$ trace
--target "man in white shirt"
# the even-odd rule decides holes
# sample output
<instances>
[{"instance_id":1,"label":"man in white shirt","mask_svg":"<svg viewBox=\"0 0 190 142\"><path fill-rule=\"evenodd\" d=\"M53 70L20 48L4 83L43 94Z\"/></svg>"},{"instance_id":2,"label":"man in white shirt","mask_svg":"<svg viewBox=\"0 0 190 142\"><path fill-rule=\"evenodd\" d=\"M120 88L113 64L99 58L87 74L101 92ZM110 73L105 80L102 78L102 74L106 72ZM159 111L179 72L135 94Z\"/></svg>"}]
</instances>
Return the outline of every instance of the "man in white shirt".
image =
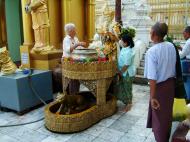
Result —
<instances>
[{"instance_id":1,"label":"man in white shirt","mask_svg":"<svg viewBox=\"0 0 190 142\"><path fill-rule=\"evenodd\" d=\"M186 58L186 59L190 59L190 26L187 26L184 30L183 34L184 38L186 41L185 45L184 45L182 49L181 47L181 51L179 53L181 59Z\"/></svg>"},{"instance_id":2,"label":"man in white shirt","mask_svg":"<svg viewBox=\"0 0 190 142\"><path fill-rule=\"evenodd\" d=\"M69 58L74 49L78 47L79 46L86 46L86 43L84 42L79 42L78 38L76 36L76 29L74 24L72 23L70 23L65 25L65 30L66 36L63 41L63 54L62 58ZM67 93L71 94L72 95L77 94L79 91L80 86L80 82L77 80L75 80L71 79L69 83L69 89ZM68 86L66 84L62 84L67 86L63 87L64 88ZM66 78L62 79L65 80L65 79ZM65 91L64 89L63 91Z\"/></svg>"},{"instance_id":3,"label":"man in white shirt","mask_svg":"<svg viewBox=\"0 0 190 142\"><path fill-rule=\"evenodd\" d=\"M72 23L67 24L65 26L65 30L66 36L63 41L63 54L62 58L69 58L71 53L73 52L73 50L79 46L86 46L86 43L84 42L79 42L78 38L76 36L76 29L74 24Z\"/></svg>"},{"instance_id":4,"label":"man in white shirt","mask_svg":"<svg viewBox=\"0 0 190 142\"><path fill-rule=\"evenodd\" d=\"M165 23L161 23L157 22L151 29L151 39L154 43L153 47L152 47L147 51L145 61L145 69L144 76L149 80L150 86L150 95L149 110L148 115L147 128L152 128L156 142L169 142L170 133L172 124L172 114L174 98L175 88L175 77L176 54L175 47L171 43L164 41L164 37L167 35L168 31L168 27Z\"/></svg>"}]
</instances>

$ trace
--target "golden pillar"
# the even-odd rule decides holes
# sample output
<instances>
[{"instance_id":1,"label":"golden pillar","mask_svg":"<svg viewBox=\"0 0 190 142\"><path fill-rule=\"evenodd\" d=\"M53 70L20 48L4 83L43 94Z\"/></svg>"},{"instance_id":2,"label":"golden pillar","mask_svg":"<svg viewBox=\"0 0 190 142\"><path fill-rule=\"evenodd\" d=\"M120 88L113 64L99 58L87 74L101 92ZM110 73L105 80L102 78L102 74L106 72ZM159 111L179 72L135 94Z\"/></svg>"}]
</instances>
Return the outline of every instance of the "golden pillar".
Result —
<instances>
[{"instance_id":1,"label":"golden pillar","mask_svg":"<svg viewBox=\"0 0 190 142\"><path fill-rule=\"evenodd\" d=\"M62 21L62 25L64 28L64 26L67 22L68 20L69 22L69 17L71 16L71 12L70 14L69 10L71 6L71 0L61 0L61 4L62 14L62 19L61 17ZM63 37L65 36L65 32L63 27L62 29L62 33Z\"/></svg>"},{"instance_id":2,"label":"golden pillar","mask_svg":"<svg viewBox=\"0 0 190 142\"><path fill-rule=\"evenodd\" d=\"M87 37L90 42L92 40L95 33L95 0L88 0L87 5Z\"/></svg>"},{"instance_id":3,"label":"golden pillar","mask_svg":"<svg viewBox=\"0 0 190 142\"><path fill-rule=\"evenodd\" d=\"M23 29L24 41L23 45L20 46L21 60L21 64L22 62L23 67L29 68L31 67L30 56L30 51L34 44L34 35L32 27L32 22L31 15L26 13L25 8L25 7L28 2L28 0L21 0L22 8L22 13Z\"/></svg>"},{"instance_id":4,"label":"golden pillar","mask_svg":"<svg viewBox=\"0 0 190 142\"><path fill-rule=\"evenodd\" d=\"M33 45L34 43L34 38L32 26L32 22L31 15L26 13L25 10L25 5L27 4L28 0L21 0L22 6L22 13L23 25L23 29L24 41L23 45Z\"/></svg>"},{"instance_id":5,"label":"golden pillar","mask_svg":"<svg viewBox=\"0 0 190 142\"><path fill-rule=\"evenodd\" d=\"M83 0L62 0L62 22L63 26L68 23L74 23L76 25L77 31L77 35L79 39L80 40L84 40L86 35L86 30L85 13L86 11L85 6L85 2L87 1ZM63 29L63 36L64 34L64 27Z\"/></svg>"},{"instance_id":6,"label":"golden pillar","mask_svg":"<svg viewBox=\"0 0 190 142\"><path fill-rule=\"evenodd\" d=\"M61 18L60 19L61 15L61 1L59 0L48 0L48 9L49 13L50 29L50 45L52 45L56 48L61 48L60 43L62 43L62 37L63 39L62 32L62 27L63 29Z\"/></svg>"}]
</instances>

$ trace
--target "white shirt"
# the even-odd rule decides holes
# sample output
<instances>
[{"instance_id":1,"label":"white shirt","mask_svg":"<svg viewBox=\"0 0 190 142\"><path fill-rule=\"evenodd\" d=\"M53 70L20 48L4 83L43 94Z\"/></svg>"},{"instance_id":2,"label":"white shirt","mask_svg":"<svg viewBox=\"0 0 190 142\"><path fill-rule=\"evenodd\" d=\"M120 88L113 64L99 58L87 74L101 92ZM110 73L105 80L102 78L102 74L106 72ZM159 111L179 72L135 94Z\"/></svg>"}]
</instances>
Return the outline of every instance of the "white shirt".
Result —
<instances>
[{"instance_id":1,"label":"white shirt","mask_svg":"<svg viewBox=\"0 0 190 142\"><path fill-rule=\"evenodd\" d=\"M182 49L183 50L179 52L180 57L181 59L185 57L188 59L190 59L190 37L186 42Z\"/></svg>"},{"instance_id":2,"label":"white shirt","mask_svg":"<svg viewBox=\"0 0 190 142\"><path fill-rule=\"evenodd\" d=\"M70 57L71 52L70 51L71 45L74 45L79 42L78 38L76 37L74 37L73 41L72 38L68 35L64 38L63 43L63 54L62 58L65 57L67 58Z\"/></svg>"},{"instance_id":3,"label":"white shirt","mask_svg":"<svg viewBox=\"0 0 190 142\"><path fill-rule=\"evenodd\" d=\"M175 77L176 73L175 64L176 66L176 51L172 43L167 42L164 42L156 44L147 51L145 59L145 64L144 77L151 80L156 80L157 83L165 81L169 78L174 77Z\"/></svg>"}]
</instances>

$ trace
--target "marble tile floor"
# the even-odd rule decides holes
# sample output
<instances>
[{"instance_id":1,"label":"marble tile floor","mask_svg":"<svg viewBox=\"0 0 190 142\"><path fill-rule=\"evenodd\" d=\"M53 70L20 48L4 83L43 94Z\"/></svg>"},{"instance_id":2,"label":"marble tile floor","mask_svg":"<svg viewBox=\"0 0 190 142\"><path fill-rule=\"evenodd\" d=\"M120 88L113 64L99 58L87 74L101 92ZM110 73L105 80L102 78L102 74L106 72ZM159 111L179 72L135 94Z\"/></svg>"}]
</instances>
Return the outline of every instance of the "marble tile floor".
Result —
<instances>
[{"instance_id":1,"label":"marble tile floor","mask_svg":"<svg viewBox=\"0 0 190 142\"><path fill-rule=\"evenodd\" d=\"M132 109L128 112L124 112L123 110L125 106L122 102L118 101L118 111L112 116L108 118L102 120L90 128L84 131L72 134L61 134L53 133L47 130L44 126L44 120L35 123L21 126L0 128L0 142L155 142L153 135L150 129L146 129L146 123L148 107L149 94L149 90L148 86L134 85L133 88L133 92L134 96ZM44 106L34 110L24 115L20 116L14 113L10 112L4 112L0 111L0 125L13 124L18 123L29 122L43 117L43 112Z\"/></svg>"}]
</instances>

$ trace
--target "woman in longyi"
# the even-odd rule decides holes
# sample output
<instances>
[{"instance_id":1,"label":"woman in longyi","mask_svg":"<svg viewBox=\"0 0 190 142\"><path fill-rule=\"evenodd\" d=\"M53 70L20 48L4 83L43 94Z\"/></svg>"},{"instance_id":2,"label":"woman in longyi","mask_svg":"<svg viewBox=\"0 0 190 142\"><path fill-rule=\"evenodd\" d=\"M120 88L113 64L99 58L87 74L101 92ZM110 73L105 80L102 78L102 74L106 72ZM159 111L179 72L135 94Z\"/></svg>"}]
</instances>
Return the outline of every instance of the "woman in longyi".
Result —
<instances>
[{"instance_id":1,"label":"woman in longyi","mask_svg":"<svg viewBox=\"0 0 190 142\"><path fill-rule=\"evenodd\" d=\"M134 58L135 54L134 49L133 50L134 44L133 37L127 34L123 34L125 35L121 35L121 39L119 42L121 49L118 60L118 72L120 77L119 81L116 82L114 91L114 95L126 105L125 111L127 111L131 108L132 102L132 85L136 70L134 63Z\"/></svg>"}]
</instances>

